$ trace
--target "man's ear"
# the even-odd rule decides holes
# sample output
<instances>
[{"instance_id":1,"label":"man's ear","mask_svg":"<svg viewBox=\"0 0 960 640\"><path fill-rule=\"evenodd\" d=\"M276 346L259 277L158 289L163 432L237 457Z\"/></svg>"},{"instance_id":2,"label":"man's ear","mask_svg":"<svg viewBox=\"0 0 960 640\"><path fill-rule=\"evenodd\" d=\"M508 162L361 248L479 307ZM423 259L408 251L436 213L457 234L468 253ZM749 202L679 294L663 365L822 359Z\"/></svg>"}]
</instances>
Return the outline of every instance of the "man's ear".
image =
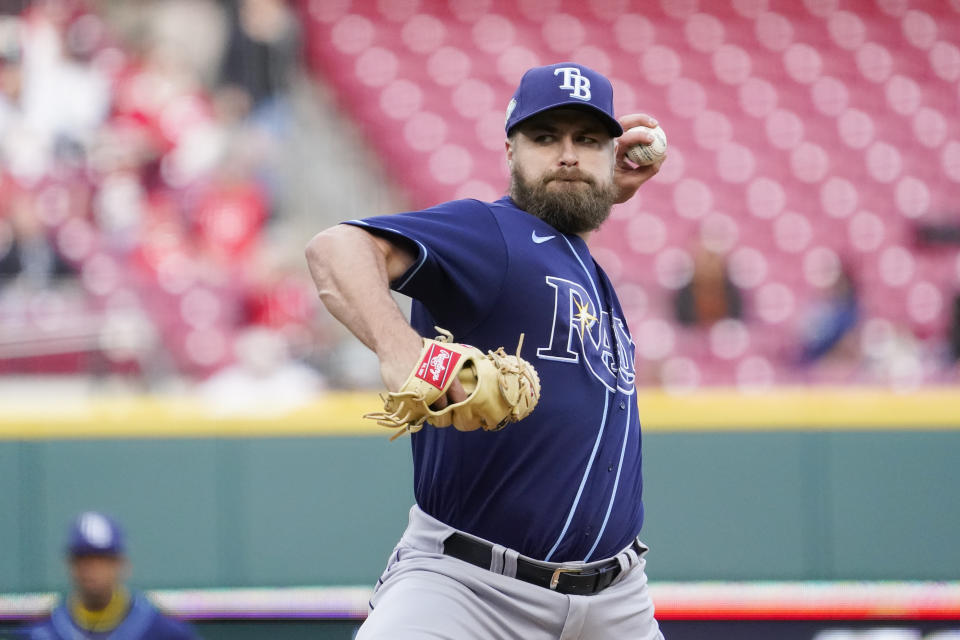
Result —
<instances>
[{"instance_id":1,"label":"man's ear","mask_svg":"<svg viewBox=\"0 0 960 640\"><path fill-rule=\"evenodd\" d=\"M508 167L512 172L513 166L513 150L511 141L508 137L505 141L505 150Z\"/></svg>"}]
</instances>

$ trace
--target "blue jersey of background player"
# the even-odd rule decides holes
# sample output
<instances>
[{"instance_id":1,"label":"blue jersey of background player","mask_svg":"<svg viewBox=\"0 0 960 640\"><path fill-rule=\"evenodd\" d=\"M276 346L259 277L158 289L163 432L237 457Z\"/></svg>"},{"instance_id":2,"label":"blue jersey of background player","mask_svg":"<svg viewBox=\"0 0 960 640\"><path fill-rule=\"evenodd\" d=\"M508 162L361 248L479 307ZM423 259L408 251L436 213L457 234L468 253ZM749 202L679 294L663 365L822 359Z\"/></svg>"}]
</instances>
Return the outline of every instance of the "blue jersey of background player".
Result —
<instances>
[{"instance_id":1,"label":"blue jersey of background player","mask_svg":"<svg viewBox=\"0 0 960 640\"><path fill-rule=\"evenodd\" d=\"M128 569L123 532L116 522L104 514L96 512L85 512L77 517L70 530L67 550L73 588L66 600L56 606L49 617L23 632L20 636L34 640L194 640L198 637L188 625L164 615L142 594L130 591L123 585L123 578Z\"/></svg>"},{"instance_id":2,"label":"blue jersey of background player","mask_svg":"<svg viewBox=\"0 0 960 640\"><path fill-rule=\"evenodd\" d=\"M538 584L542 563L591 563L614 558L634 542L643 522L640 430L634 387L634 344L610 280L592 257L585 240L608 217L612 204L626 200L660 165L636 168L622 157L631 144L650 141L646 132L623 133L623 126L656 126L648 116L613 117L611 84L601 74L575 63L561 63L527 71L508 108L506 154L512 177L509 195L491 204L472 200L450 202L422 211L356 220L319 234L308 247L308 262L325 306L379 356L384 383L393 391L402 385L420 352L420 335L433 337L436 325L452 332L456 340L484 350L513 345L525 333L524 355L540 374L542 397L530 417L497 433L426 428L412 435L417 506L396 557L424 539L425 527L446 527L481 546L461 550L449 539L437 551L483 566L488 553L520 554L520 568L501 572ZM409 326L386 291L387 285L415 299ZM555 590L567 581L573 594L578 588L562 569L547 586ZM398 637L409 637L395 615L381 626ZM456 564L427 569L445 575L456 572ZM655 623L633 637L656 637ZM462 400L463 390L455 386L448 399ZM515 637L529 637L530 630L518 629Z\"/></svg>"}]
</instances>

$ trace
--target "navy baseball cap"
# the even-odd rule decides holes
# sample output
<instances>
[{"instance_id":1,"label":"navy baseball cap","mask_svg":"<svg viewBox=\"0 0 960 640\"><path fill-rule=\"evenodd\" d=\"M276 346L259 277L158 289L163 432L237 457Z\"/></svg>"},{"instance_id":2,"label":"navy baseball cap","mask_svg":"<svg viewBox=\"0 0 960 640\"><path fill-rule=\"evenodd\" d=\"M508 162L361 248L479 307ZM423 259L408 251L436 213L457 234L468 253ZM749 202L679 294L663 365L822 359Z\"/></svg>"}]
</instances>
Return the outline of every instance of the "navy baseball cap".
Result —
<instances>
[{"instance_id":1,"label":"navy baseball cap","mask_svg":"<svg viewBox=\"0 0 960 640\"><path fill-rule=\"evenodd\" d=\"M505 128L508 137L513 128L530 117L557 107L574 107L586 109L595 113L605 124L614 138L622 135L623 129L614 116L612 84L601 74L585 66L570 62L565 62L530 69L524 74L518 87L507 108Z\"/></svg>"},{"instance_id":2,"label":"navy baseball cap","mask_svg":"<svg viewBox=\"0 0 960 640\"><path fill-rule=\"evenodd\" d=\"M90 511L79 514L71 525L68 536L67 553L72 556L97 555L122 555L125 550L125 543L123 531L116 521L102 513Z\"/></svg>"}]
</instances>

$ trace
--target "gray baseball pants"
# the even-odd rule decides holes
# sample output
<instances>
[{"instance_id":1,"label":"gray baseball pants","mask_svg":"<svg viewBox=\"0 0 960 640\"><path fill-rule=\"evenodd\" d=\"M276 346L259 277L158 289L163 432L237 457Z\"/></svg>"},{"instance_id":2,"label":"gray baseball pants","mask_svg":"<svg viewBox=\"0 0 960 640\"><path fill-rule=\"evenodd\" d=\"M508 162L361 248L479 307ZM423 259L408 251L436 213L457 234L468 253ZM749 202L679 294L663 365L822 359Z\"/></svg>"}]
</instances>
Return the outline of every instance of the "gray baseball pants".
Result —
<instances>
[{"instance_id":1,"label":"gray baseball pants","mask_svg":"<svg viewBox=\"0 0 960 640\"><path fill-rule=\"evenodd\" d=\"M498 546L491 569L487 570L443 554L443 541L456 530L426 514L415 505L410 512L409 525L392 554L371 599L369 616L358 632L357 640L655 640L662 640L644 572L645 553L629 548L616 556L622 571L609 587L594 595L567 595L513 578L518 553ZM546 567L579 566L588 568L596 563L565 565L553 563L539 563Z\"/></svg>"}]
</instances>

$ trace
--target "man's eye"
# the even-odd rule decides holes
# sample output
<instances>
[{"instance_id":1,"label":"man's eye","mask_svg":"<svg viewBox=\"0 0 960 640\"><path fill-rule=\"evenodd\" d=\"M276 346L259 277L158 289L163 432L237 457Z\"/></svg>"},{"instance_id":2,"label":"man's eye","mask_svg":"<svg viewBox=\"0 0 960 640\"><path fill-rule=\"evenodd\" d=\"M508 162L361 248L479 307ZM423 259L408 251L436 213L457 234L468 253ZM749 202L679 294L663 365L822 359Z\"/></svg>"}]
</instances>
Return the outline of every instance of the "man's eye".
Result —
<instances>
[{"instance_id":1,"label":"man's eye","mask_svg":"<svg viewBox=\"0 0 960 640\"><path fill-rule=\"evenodd\" d=\"M556 138L551 134L540 134L534 137L535 142L542 144L548 144L553 142Z\"/></svg>"}]
</instances>

